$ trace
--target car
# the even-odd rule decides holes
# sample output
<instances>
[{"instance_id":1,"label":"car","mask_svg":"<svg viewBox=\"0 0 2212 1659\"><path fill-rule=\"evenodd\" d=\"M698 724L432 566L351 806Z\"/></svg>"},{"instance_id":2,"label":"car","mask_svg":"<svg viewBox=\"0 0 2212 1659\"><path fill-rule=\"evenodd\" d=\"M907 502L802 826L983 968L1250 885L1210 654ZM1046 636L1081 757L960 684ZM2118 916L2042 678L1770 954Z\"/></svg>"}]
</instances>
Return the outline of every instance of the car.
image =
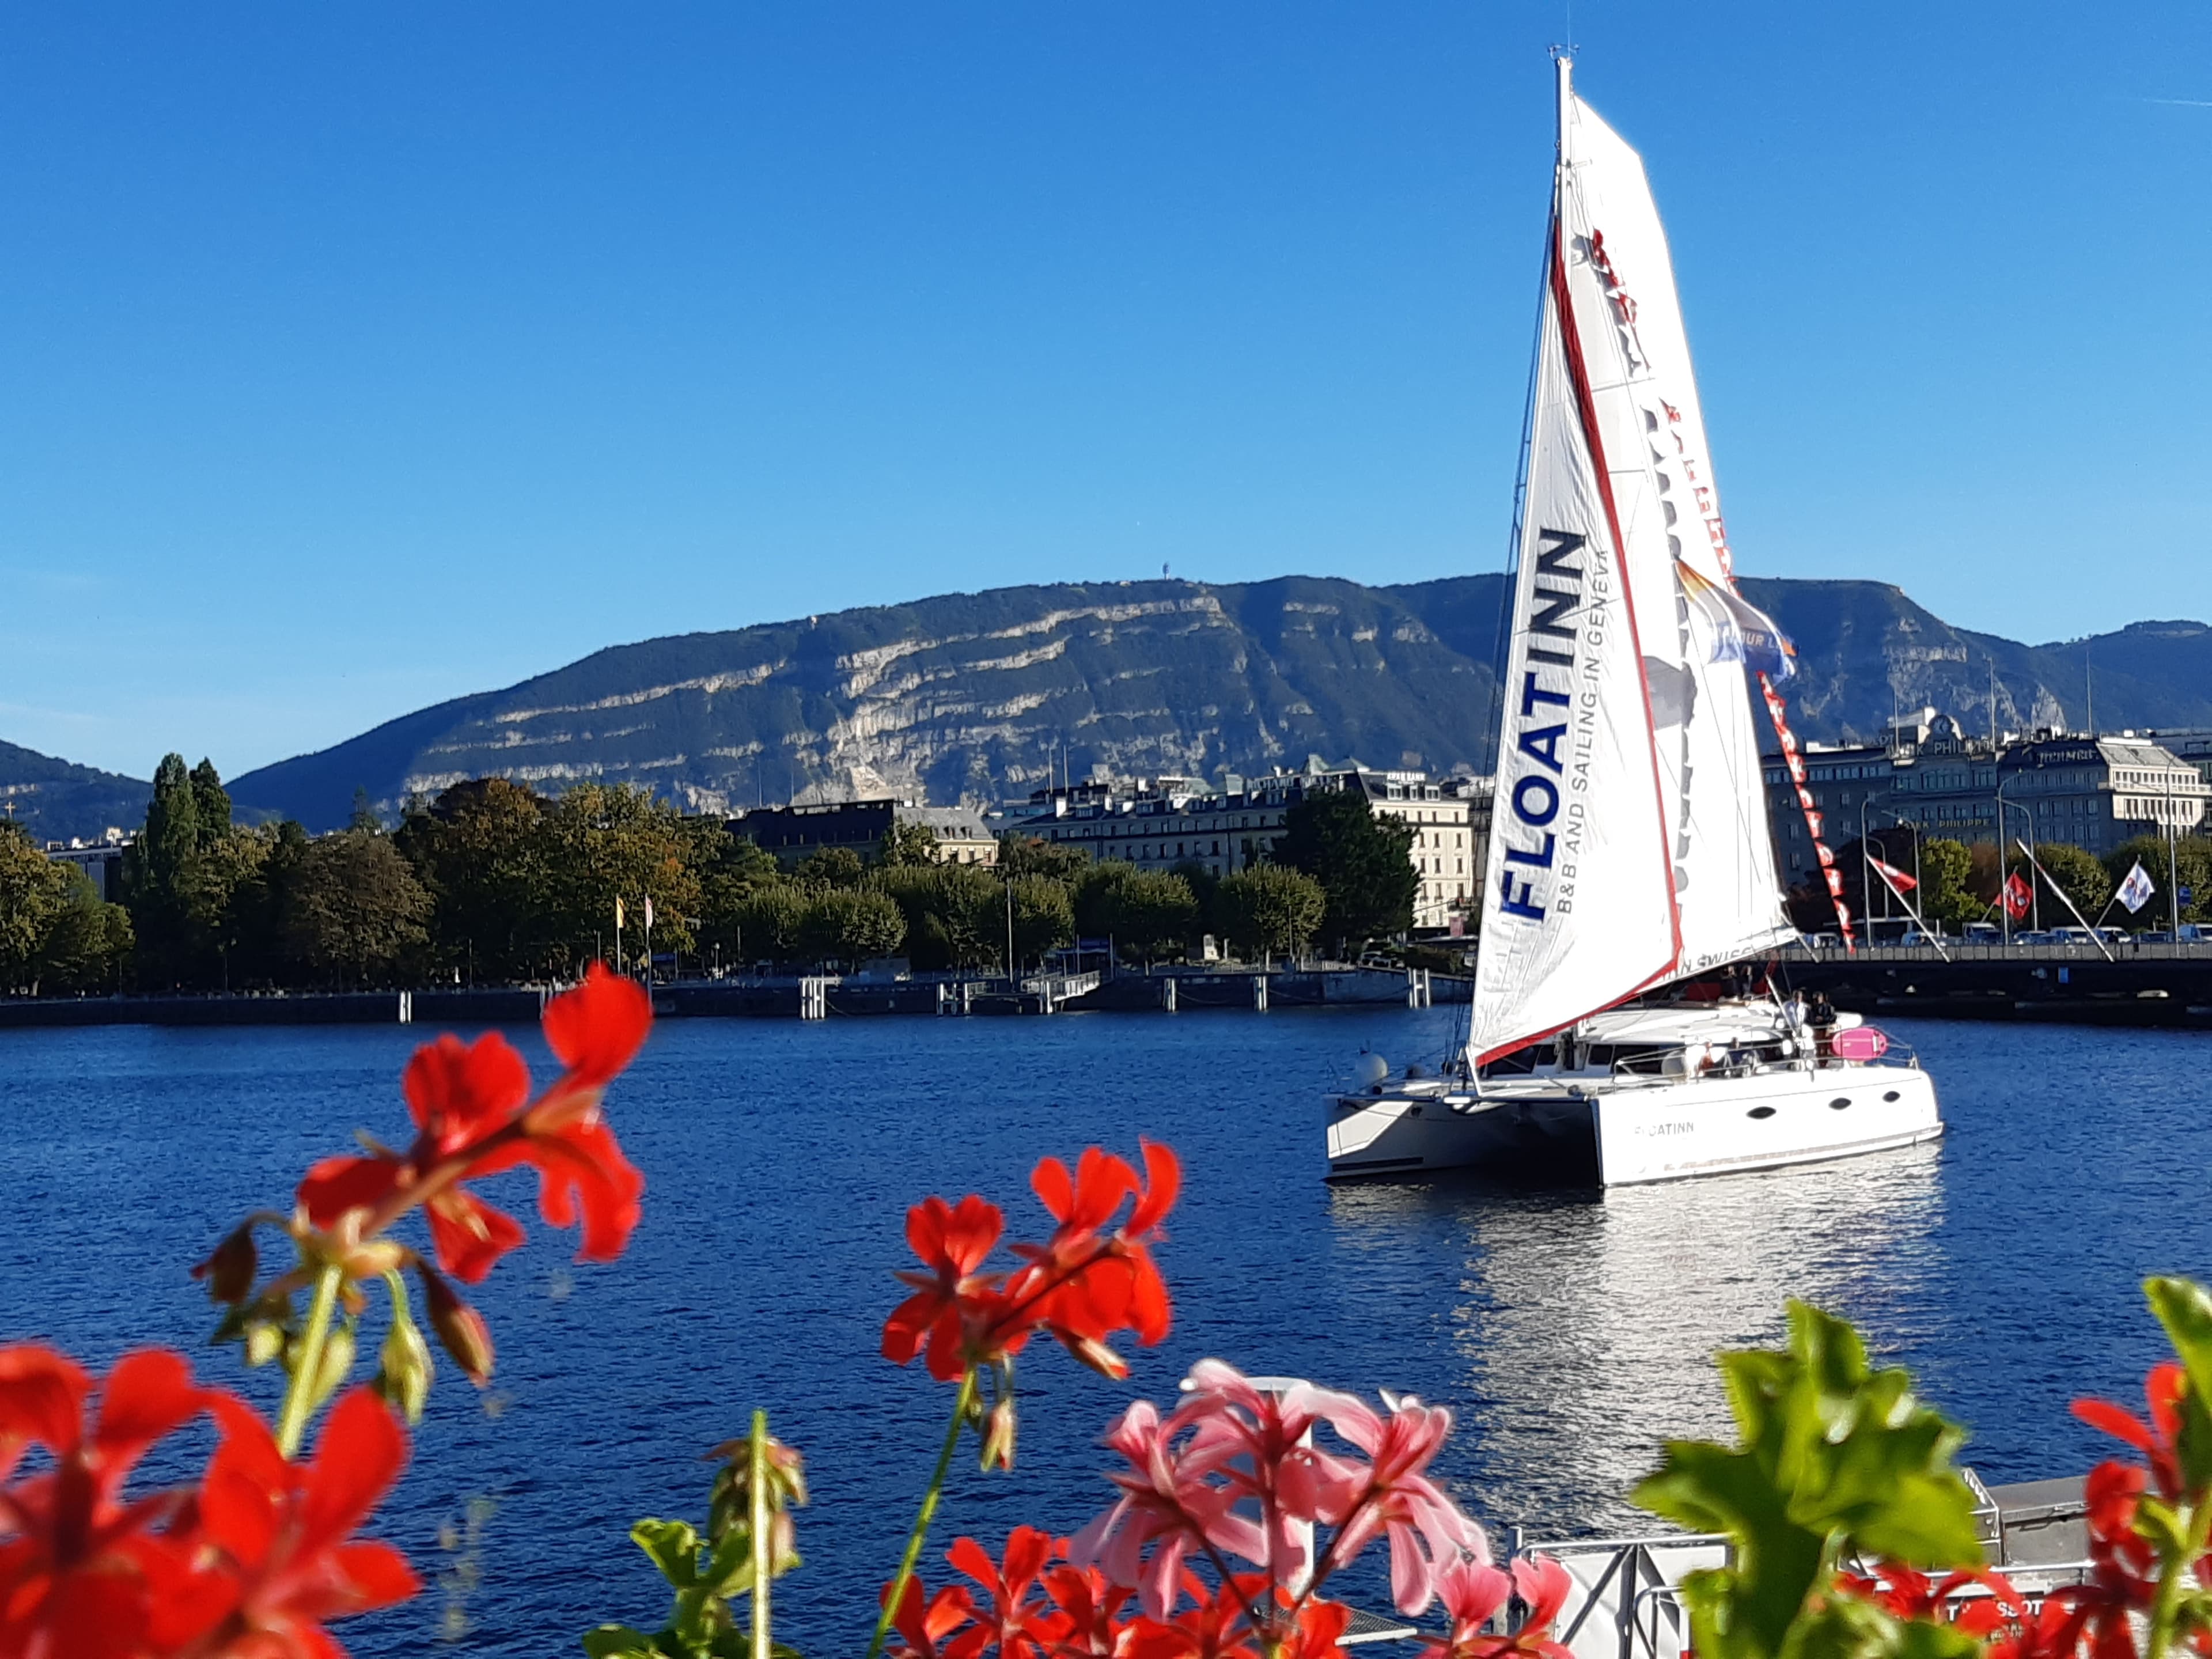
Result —
<instances>
[{"instance_id":1,"label":"car","mask_svg":"<svg viewBox=\"0 0 2212 1659\"><path fill-rule=\"evenodd\" d=\"M2173 931L2163 929L2138 935L2139 942L2146 944L2198 944L2212 941L2212 930L2196 924L2181 924L2177 936Z\"/></svg>"},{"instance_id":2,"label":"car","mask_svg":"<svg viewBox=\"0 0 2212 1659\"><path fill-rule=\"evenodd\" d=\"M1832 932L1822 932L1814 933L1800 935L1807 949L1816 951L1842 948L1842 940L1838 934Z\"/></svg>"},{"instance_id":3,"label":"car","mask_svg":"<svg viewBox=\"0 0 2212 1659\"><path fill-rule=\"evenodd\" d=\"M2042 930L2032 930L2025 932L2016 932L2011 936L2015 945L2048 945L2061 942L2052 932Z\"/></svg>"},{"instance_id":4,"label":"car","mask_svg":"<svg viewBox=\"0 0 2212 1659\"><path fill-rule=\"evenodd\" d=\"M2002 945L2004 938L2003 929L1997 924L1987 922L1973 922L1966 924L1961 942L1966 945L1980 946Z\"/></svg>"}]
</instances>

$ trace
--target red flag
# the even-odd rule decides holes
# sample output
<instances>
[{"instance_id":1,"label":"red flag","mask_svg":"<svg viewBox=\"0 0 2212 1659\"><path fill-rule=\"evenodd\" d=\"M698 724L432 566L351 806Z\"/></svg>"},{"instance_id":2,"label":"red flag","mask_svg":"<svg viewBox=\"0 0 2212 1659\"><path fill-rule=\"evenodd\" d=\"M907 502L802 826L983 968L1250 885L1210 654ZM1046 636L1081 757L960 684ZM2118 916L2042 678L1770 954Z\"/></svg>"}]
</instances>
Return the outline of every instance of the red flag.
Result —
<instances>
[{"instance_id":1,"label":"red flag","mask_svg":"<svg viewBox=\"0 0 2212 1659\"><path fill-rule=\"evenodd\" d=\"M1881 873L1893 889L1901 891L1917 887L1917 879L1911 875L1889 865L1878 858L1871 858L1869 861L1875 870Z\"/></svg>"},{"instance_id":2,"label":"red flag","mask_svg":"<svg viewBox=\"0 0 2212 1659\"><path fill-rule=\"evenodd\" d=\"M2001 901L2008 917L2015 921L2026 919L2031 911L2032 891L2018 872L2008 876L2001 891Z\"/></svg>"}]
</instances>

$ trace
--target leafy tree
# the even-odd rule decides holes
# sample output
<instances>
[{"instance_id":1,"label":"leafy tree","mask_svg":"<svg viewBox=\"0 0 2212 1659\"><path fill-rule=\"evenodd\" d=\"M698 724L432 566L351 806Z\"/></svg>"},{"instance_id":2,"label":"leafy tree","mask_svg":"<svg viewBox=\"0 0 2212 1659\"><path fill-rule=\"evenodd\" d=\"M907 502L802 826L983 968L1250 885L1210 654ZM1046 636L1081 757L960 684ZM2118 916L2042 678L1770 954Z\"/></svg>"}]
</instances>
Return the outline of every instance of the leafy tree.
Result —
<instances>
[{"instance_id":1,"label":"leafy tree","mask_svg":"<svg viewBox=\"0 0 2212 1659\"><path fill-rule=\"evenodd\" d=\"M1148 962L1171 948L1182 946L1194 928L1200 913L1188 883L1176 875L1132 868L1127 875L1107 887L1103 914L1104 931L1115 939L1118 949Z\"/></svg>"},{"instance_id":2,"label":"leafy tree","mask_svg":"<svg viewBox=\"0 0 2212 1659\"><path fill-rule=\"evenodd\" d=\"M738 906L732 917L732 951L744 962L769 961L781 965L801 960L802 931L808 903L800 891L789 884L775 884L757 888Z\"/></svg>"},{"instance_id":3,"label":"leafy tree","mask_svg":"<svg viewBox=\"0 0 2212 1659\"><path fill-rule=\"evenodd\" d=\"M806 900L799 927L799 946L808 959L825 964L843 963L856 966L866 960L893 954L905 938L905 921L896 902L881 891L830 887L815 893Z\"/></svg>"},{"instance_id":4,"label":"leafy tree","mask_svg":"<svg viewBox=\"0 0 2212 1659\"><path fill-rule=\"evenodd\" d=\"M897 902L906 923L906 950L914 967L925 971L976 968L995 962L1002 951L1004 896L1000 883L985 868L969 864L880 869L872 878L875 887Z\"/></svg>"},{"instance_id":5,"label":"leafy tree","mask_svg":"<svg viewBox=\"0 0 2212 1659\"><path fill-rule=\"evenodd\" d=\"M879 846L878 863L886 867L915 867L935 863L937 857L938 835L929 824L895 818Z\"/></svg>"},{"instance_id":6,"label":"leafy tree","mask_svg":"<svg viewBox=\"0 0 2212 1659\"><path fill-rule=\"evenodd\" d=\"M1073 886L1074 915L1079 935L1095 939L1115 933L1121 889L1139 873L1137 866L1121 860L1106 860L1087 866L1080 872Z\"/></svg>"},{"instance_id":7,"label":"leafy tree","mask_svg":"<svg viewBox=\"0 0 2212 1659\"><path fill-rule=\"evenodd\" d=\"M697 875L685 862L690 840L677 811L641 788L588 783L572 787L544 812L539 832L547 879L550 931L572 963L587 955L601 938L611 953L617 900L629 912L628 927L641 928L643 901L651 898L656 913L652 937L657 948L689 951L696 946L689 921L700 914L701 890Z\"/></svg>"},{"instance_id":8,"label":"leafy tree","mask_svg":"<svg viewBox=\"0 0 2212 1659\"><path fill-rule=\"evenodd\" d=\"M204 757L190 773L189 781L194 804L195 831L200 847L204 850L213 845L234 823L232 800L210 759Z\"/></svg>"},{"instance_id":9,"label":"leafy tree","mask_svg":"<svg viewBox=\"0 0 2212 1659\"><path fill-rule=\"evenodd\" d=\"M364 787L357 786L355 792L349 826L350 831L363 833L380 833L385 827L374 809L368 791Z\"/></svg>"},{"instance_id":10,"label":"leafy tree","mask_svg":"<svg viewBox=\"0 0 2212 1659\"><path fill-rule=\"evenodd\" d=\"M1328 900L1321 936L1337 942L1340 955L1375 937L1404 932L1411 927L1419 878L1410 854L1414 832L1409 824L1375 814L1363 794L1348 789L1310 793L1291 806L1274 849L1274 862L1304 872L1320 883Z\"/></svg>"},{"instance_id":11,"label":"leafy tree","mask_svg":"<svg viewBox=\"0 0 2212 1659\"><path fill-rule=\"evenodd\" d=\"M1919 849L1919 890L1915 896L1917 907L1929 921L1942 923L1956 932L1967 923L1984 920L1989 913L1988 904L1972 891L1972 858L1967 846L1951 839L1922 841Z\"/></svg>"},{"instance_id":12,"label":"leafy tree","mask_svg":"<svg viewBox=\"0 0 2212 1659\"><path fill-rule=\"evenodd\" d=\"M118 991L132 952L133 939L129 914L122 906L103 901L88 875L74 866L56 863L52 866L64 878L57 903L33 956L34 982L42 992L94 993Z\"/></svg>"},{"instance_id":13,"label":"leafy tree","mask_svg":"<svg viewBox=\"0 0 2212 1659\"><path fill-rule=\"evenodd\" d=\"M1219 883L1211 910L1215 932L1224 936L1239 957L1249 961L1267 955L1296 957L1302 955L1319 930L1326 913L1327 896L1319 883L1300 871L1262 864L1233 873Z\"/></svg>"},{"instance_id":14,"label":"leafy tree","mask_svg":"<svg viewBox=\"0 0 2212 1659\"><path fill-rule=\"evenodd\" d=\"M166 755L156 770L144 826L123 860L124 888L137 937L139 974L143 982L169 988L186 981L193 974L197 952L192 914L201 846L196 793L180 754Z\"/></svg>"},{"instance_id":15,"label":"leafy tree","mask_svg":"<svg viewBox=\"0 0 2212 1659\"><path fill-rule=\"evenodd\" d=\"M822 847L799 863L793 874L801 881L822 886L842 888L856 887L866 873L866 866L859 854L848 847Z\"/></svg>"},{"instance_id":16,"label":"leafy tree","mask_svg":"<svg viewBox=\"0 0 2212 1659\"><path fill-rule=\"evenodd\" d=\"M2191 899L2179 907L2181 921L2200 921L2212 915L2212 841L2199 836L2180 836L2172 844L2170 870L2168 842L2163 835L2145 835L2131 839L2106 856L2103 865L2116 890L2135 864L2140 862L2157 888L2156 896L2131 918L2135 927L2164 929L2172 917L2169 889L2177 870L2180 886L2191 890Z\"/></svg>"},{"instance_id":17,"label":"leafy tree","mask_svg":"<svg viewBox=\"0 0 2212 1659\"><path fill-rule=\"evenodd\" d=\"M716 951L733 963L743 960L741 933L745 906L757 892L781 880L777 861L748 838L733 835L719 817L682 819L681 825L688 838L685 862L698 876L701 895L696 948L702 951Z\"/></svg>"},{"instance_id":18,"label":"leafy tree","mask_svg":"<svg viewBox=\"0 0 2212 1659\"><path fill-rule=\"evenodd\" d=\"M1016 876L1005 884L1005 894L1011 898L1017 973L1054 950L1071 943L1075 936L1073 898L1064 884L1046 875Z\"/></svg>"},{"instance_id":19,"label":"leafy tree","mask_svg":"<svg viewBox=\"0 0 2212 1659\"><path fill-rule=\"evenodd\" d=\"M522 980L567 962L568 952L556 943L544 817L547 804L528 787L501 777L459 781L445 789L427 809L410 811L393 839L434 900L433 929L441 965L466 969L471 979Z\"/></svg>"},{"instance_id":20,"label":"leafy tree","mask_svg":"<svg viewBox=\"0 0 2212 1659\"><path fill-rule=\"evenodd\" d=\"M40 956L65 901L67 869L47 858L22 826L10 821L0 823L0 991L36 991Z\"/></svg>"},{"instance_id":21,"label":"leafy tree","mask_svg":"<svg viewBox=\"0 0 2212 1659\"><path fill-rule=\"evenodd\" d=\"M287 910L288 927L297 958L312 970L349 986L392 982L398 976L406 954L426 943L433 902L404 858L386 836L349 830L309 843L291 880Z\"/></svg>"},{"instance_id":22,"label":"leafy tree","mask_svg":"<svg viewBox=\"0 0 2212 1659\"><path fill-rule=\"evenodd\" d=\"M1202 918L1212 916L1213 898L1223 878L1204 861L1194 859L1184 859L1173 866L1170 872L1184 880L1192 891Z\"/></svg>"},{"instance_id":23,"label":"leafy tree","mask_svg":"<svg viewBox=\"0 0 2212 1659\"><path fill-rule=\"evenodd\" d=\"M2036 848L2036 857L2051 880L2061 887L2089 923L2095 924L2112 896L2114 884L2100 861L2085 849L2066 843L2040 843ZM2044 927L2078 925L2057 896L2045 891L2041 918ZM2025 872L2027 860L2020 859L2020 867ZM2023 878L2033 882L2036 878L2025 873Z\"/></svg>"},{"instance_id":24,"label":"leafy tree","mask_svg":"<svg viewBox=\"0 0 2212 1659\"><path fill-rule=\"evenodd\" d=\"M1081 848L1024 835L1018 831L1008 831L999 838L998 869L1008 876L1038 875L1051 877L1073 888L1093 865L1089 853Z\"/></svg>"}]
</instances>

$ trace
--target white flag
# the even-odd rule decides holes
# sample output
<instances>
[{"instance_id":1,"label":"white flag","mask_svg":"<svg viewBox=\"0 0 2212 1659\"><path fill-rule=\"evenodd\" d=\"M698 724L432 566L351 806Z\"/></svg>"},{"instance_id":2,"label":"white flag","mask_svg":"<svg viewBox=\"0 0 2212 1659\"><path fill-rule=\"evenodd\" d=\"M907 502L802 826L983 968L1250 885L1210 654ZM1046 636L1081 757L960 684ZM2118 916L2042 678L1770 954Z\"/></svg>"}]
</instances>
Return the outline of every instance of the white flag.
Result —
<instances>
[{"instance_id":1,"label":"white flag","mask_svg":"<svg viewBox=\"0 0 2212 1659\"><path fill-rule=\"evenodd\" d=\"M645 928L649 932L654 922L654 908L651 898L648 895L643 901L643 920Z\"/></svg>"},{"instance_id":2,"label":"white flag","mask_svg":"<svg viewBox=\"0 0 2212 1659\"><path fill-rule=\"evenodd\" d=\"M2131 914L2140 911L2155 890L2153 882L2139 861L2135 864L2119 888L2117 896Z\"/></svg>"}]
</instances>

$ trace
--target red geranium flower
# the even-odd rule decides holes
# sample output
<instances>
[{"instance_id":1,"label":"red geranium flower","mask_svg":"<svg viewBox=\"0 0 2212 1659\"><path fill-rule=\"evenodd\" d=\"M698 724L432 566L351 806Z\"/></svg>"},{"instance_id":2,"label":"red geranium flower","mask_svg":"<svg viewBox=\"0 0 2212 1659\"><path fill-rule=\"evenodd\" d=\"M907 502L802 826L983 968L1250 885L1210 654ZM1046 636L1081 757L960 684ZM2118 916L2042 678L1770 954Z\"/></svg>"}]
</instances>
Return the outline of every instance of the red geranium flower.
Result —
<instances>
[{"instance_id":1,"label":"red geranium flower","mask_svg":"<svg viewBox=\"0 0 2212 1659\"><path fill-rule=\"evenodd\" d=\"M932 1376L942 1380L957 1379L968 1363L966 1334L969 1326L988 1324L1000 1305L990 1282L975 1276L998 1241L1004 1221L1000 1209L972 1194L955 1206L933 1195L908 1211L907 1238L927 1273L902 1272L896 1276L916 1290L887 1320L882 1337L882 1353L896 1364L905 1364L927 1344L927 1365Z\"/></svg>"},{"instance_id":2,"label":"red geranium flower","mask_svg":"<svg viewBox=\"0 0 2212 1659\"><path fill-rule=\"evenodd\" d=\"M218 1399L192 1383L188 1363L170 1351L146 1350L124 1356L109 1372L90 1428L84 1419L91 1381L82 1367L47 1348L27 1345L0 1349L0 1656L67 1655L71 1659L118 1659L146 1650L171 1651L209 1628L227 1612L233 1596L225 1583L196 1572L190 1541L176 1527L190 1494L170 1490L125 1503L122 1486L149 1448ZM52 1453L53 1466L34 1475L8 1481L25 1452L34 1446Z\"/></svg>"},{"instance_id":3,"label":"red geranium flower","mask_svg":"<svg viewBox=\"0 0 2212 1659\"><path fill-rule=\"evenodd\" d=\"M918 1577L908 1578L892 1624L902 1641L892 1648L893 1659L940 1659L945 1638L972 1619L972 1605L964 1589L948 1586L928 1595ZM890 1588L886 1583L883 1594L887 1598Z\"/></svg>"},{"instance_id":4,"label":"red geranium flower","mask_svg":"<svg viewBox=\"0 0 2212 1659\"><path fill-rule=\"evenodd\" d=\"M579 1259L605 1261L618 1257L640 1217L643 1180L599 1114L605 1085L634 1056L651 1024L650 1000L641 987L594 963L580 986L549 1003L543 1019L548 1042L568 1069L534 1104L526 1063L504 1036L489 1033L470 1045L448 1034L416 1051L402 1082L418 1136L404 1154L378 1147L369 1156L331 1158L311 1169L297 1193L313 1225L329 1229L350 1210L368 1211L373 1233L417 1201L425 1207L437 1259L443 1269L466 1282L478 1282L526 1237L520 1223L469 1190L465 1182L522 1164L539 1170L539 1212L550 1226L583 1225Z\"/></svg>"},{"instance_id":5,"label":"red geranium flower","mask_svg":"<svg viewBox=\"0 0 2212 1659\"><path fill-rule=\"evenodd\" d=\"M1147 1346L1165 1338L1171 1321L1170 1300L1148 1249L1178 1191L1180 1166L1168 1147L1143 1143L1148 1179L1140 1182L1128 1163L1094 1147L1085 1152L1073 1176L1059 1159L1048 1158L1036 1165L1031 1184L1060 1224L1048 1243L1012 1246L1023 1264L1010 1275L981 1272L1000 1234L1000 1210L972 1194L954 1206L934 1196L909 1210L906 1233L926 1271L898 1275L915 1290L887 1319L881 1344L885 1356L902 1364L925 1351L931 1375L947 1381L1018 1352L1038 1330L1048 1332L1089 1366L1119 1378L1127 1369L1105 1340L1121 1329L1133 1330ZM1124 1201L1134 1200L1121 1227L1106 1231Z\"/></svg>"},{"instance_id":6,"label":"red geranium flower","mask_svg":"<svg viewBox=\"0 0 2212 1659\"><path fill-rule=\"evenodd\" d=\"M944 1644L944 1659L975 1659L988 1650L995 1650L1001 1659L1041 1659L1054 1648L1065 1620L1035 1594L1046 1565L1055 1552L1052 1536L1035 1528L1018 1526L1010 1534L1002 1561L994 1561L987 1550L972 1537L960 1537L946 1552L949 1563L982 1588L985 1600L978 1605L970 1594L967 1610L973 1623Z\"/></svg>"},{"instance_id":7,"label":"red geranium flower","mask_svg":"<svg viewBox=\"0 0 2212 1659\"><path fill-rule=\"evenodd\" d=\"M383 1403L366 1386L349 1391L331 1410L312 1462L287 1462L259 1417L239 1402L219 1408L226 1435L210 1462L199 1505L204 1538L224 1552L239 1582L238 1602L218 1644L221 1651L250 1653L257 1659L343 1659L343 1650L324 1632L324 1622L404 1601L418 1592L421 1583L399 1552L386 1543L352 1540L351 1534L381 1500L406 1461L406 1437Z\"/></svg>"}]
</instances>

